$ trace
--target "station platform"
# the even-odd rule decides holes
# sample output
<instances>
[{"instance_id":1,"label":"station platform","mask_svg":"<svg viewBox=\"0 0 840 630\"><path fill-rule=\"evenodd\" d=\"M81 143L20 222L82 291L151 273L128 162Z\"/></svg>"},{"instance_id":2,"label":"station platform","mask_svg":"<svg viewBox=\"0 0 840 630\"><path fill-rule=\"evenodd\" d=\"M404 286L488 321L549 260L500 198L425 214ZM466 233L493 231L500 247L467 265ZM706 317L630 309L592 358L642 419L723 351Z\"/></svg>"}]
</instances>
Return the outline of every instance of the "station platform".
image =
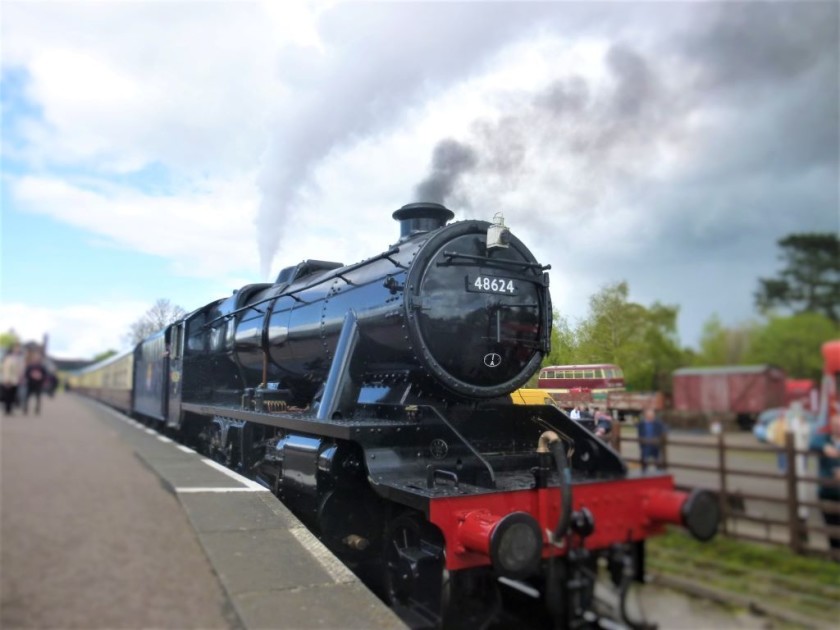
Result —
<instances>
[{"instance_id":1,"label":"station platform","mask_svg":"<svg viewBox=\"0 0 840 630\"><path fill-rule=\"evenodd\" d=\"M400 628L405 626L266 489L109 408L72 394L60 393L43 401L41 415L22 415L18 408L13 415L0 417L0 596L0 628L222 628L250 630L260 628Z\"/></svg>"}]
</instances>

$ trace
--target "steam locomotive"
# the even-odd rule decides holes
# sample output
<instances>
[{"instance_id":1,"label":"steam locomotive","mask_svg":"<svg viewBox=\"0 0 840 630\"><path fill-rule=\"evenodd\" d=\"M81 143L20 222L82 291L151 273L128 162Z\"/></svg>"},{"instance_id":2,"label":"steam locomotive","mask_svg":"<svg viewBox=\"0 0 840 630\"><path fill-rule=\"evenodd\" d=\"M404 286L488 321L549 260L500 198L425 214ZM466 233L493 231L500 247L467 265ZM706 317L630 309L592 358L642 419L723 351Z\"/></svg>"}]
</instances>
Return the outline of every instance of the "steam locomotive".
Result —
<instances>
[{"instance_id":1,"label":"steam locomotive","mask_svg":"<svg viewBox=\"0 0 840 630\"><path fill-rule=\"evenodd\" d=\"M549 348L552 317L547 270L501 221L468 220L447 224L455 215L442 205L416 202L393 213L401 228L398 242L378 255L350 266L311 259L283 270L273 284L253 284L193 312L140 343L125 359L121 378L83 384L82 390L182 436L209 456L267 486L414 627L488 625L523 598L540 626L576 627L598 618L594 594L599 567L605 565L619 597L618 616L627 621L623 604L631 581L644 579L644 542L670 523L682 525L703 541L715 535L719 518L716 500L709 493L678 493L670 475L633 476L616 452L553 405L513 405L509 396L537 371Z\"/></svg>"}]
</instances>

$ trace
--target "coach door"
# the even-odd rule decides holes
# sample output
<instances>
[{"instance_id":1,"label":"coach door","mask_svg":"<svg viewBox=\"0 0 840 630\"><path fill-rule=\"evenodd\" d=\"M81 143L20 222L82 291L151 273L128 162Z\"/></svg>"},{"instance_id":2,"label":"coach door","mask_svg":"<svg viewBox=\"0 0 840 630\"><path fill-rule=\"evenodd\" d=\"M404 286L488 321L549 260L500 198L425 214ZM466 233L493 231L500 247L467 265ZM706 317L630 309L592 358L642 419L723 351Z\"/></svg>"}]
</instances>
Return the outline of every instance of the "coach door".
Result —
<instances>
[{"instance_id":1,"label":"coach door","mask_svg":"<svg viewBox=\"0 0 840 630\"><path fill-rule=\"evenodd\" d=\"M182 321L171 327L171 332L169 352L169 386L167 424L171 426L180 426L181 418L180 418L182 394L182 383L185 323Z\"/></svg>"}]
</instances>

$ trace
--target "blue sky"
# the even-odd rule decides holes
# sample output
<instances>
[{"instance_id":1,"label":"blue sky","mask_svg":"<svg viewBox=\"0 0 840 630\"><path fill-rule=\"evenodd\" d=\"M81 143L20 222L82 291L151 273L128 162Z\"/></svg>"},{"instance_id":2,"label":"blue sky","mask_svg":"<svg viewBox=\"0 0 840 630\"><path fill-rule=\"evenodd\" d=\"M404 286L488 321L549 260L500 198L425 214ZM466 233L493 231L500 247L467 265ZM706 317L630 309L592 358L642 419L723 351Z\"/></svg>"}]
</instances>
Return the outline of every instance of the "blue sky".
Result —
<instances>
[{"instance_id":1,"label":"blue sky","mask_svg":"<svg viewBox=\"0 0 840 630\"><path fill-rule=\"evenodd\" d=\"M792 232L838 230L838 5L834 3L715 3L293 2L12 2L2 4L2 181L0 326L34 339L48 333L54 355L80 357L123 346L128 325L161 297L191 310L242 285L272 278L281 267L309 258L354 262L380 252L398 236L390 212L414 199L416 186L429 175L435 147L452 140L477 157L465 171L447 170L447 204L459 218L490 218L498 211L543 263L551 264L554 306L573 322L586 314L589 296L606 284L628 280L632 300L679 305L679 335L684 344L696 344L704 321L715 313L731 325L756 316L751 299L759 278L778 271L776 240Z\"/></svg>"}]
</instances>

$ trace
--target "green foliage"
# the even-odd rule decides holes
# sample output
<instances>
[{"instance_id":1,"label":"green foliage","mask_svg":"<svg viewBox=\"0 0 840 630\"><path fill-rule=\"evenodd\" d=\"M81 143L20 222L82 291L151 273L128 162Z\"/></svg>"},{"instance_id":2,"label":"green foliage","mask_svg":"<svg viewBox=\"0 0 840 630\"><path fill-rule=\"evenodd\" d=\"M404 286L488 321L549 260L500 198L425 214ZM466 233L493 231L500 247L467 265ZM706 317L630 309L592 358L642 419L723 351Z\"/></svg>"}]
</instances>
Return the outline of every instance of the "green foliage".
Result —
<instances>
[{"instance_id":1,"label":"green foliage","mask_svg":"<svg viewBox=\"0 0 840 630\"><path fill-rule=\"evenodd\" d=\"M760 326L752 321L732 327L725 327L715 313L705 323L701 337L699 350L691 359L690 363L697 366L715 366L744 364L747 360L752 338Z\"/></svg>"},{"instance_id":2,"label":"green foliage","mask_svg":"<svg viewBox=\"0 0 840 630\"><path fill-rule=\"evenodd\" d=\"M0 334L0 349L5 351L11 349L16 343L20 343L20 339L16 332L12 329L7 330L9 331Z\"/></svg>"},{"instance_id":3,"label":"green foliage","mask_svg":"<svg viewBox=\"0 0 840 630\"><path fill-rule=\"evenodd\" d=\"M92 360L95 363L105 360L117 354L117 350L109 349L94 356Z\"/></svg>"},{"instance_id":4,"label":"green foliage","mask_svg":"<svg viewBox=\"0 0 840 630\"><path fill-rule=\"evenodd\" d=\"M544 363L557 365L579 363L615 363L623 368L628 388L637 390L668 389L670 373L685 362L684 352L679 347L676 330L677 307L655 303L649 308L629 301L629 287L625 281L604 287L590 298L590 310L587 318L573 330L564 318L555 313L555 329L552 333L552 351Z\"/></svg>"},{"instance_id":5,"label":"green foliage","mask_svg":"<svg viewBox=\"0 0 840 630\"><path fill-rule=\"evenodd\" d=\"M648 544L652 554L656 554L659 550L676 550L688 552L689 556L696 560L706 559L711 560L719 559L749 569L759 570L784 576L802 575L817 583L829 586L837 586L837 565L829 560L796 555L787 548L735 540L721 536L703 544L681 531L671 530L668 534L651 539Z\"/></svg>"},{"instance_id":6,"label":"green foliage","mask_svg":"<svg viewBox=\"0 0 840 630\"><path fill-rule=\"evenodd\" d=\"M756 305L763 314L778 306L790 309L797 313L821 313L836 323L840 320L840 258L840 239L837 234L819 233L815 234L792 234L778 241L781 251L780 257L785 264L778 278L759 278L759 288L755 295Z\"/></svg>"},{"instance_id":7,"label":"green foliage","mask_svg":"<svg viewBox=\"0 0 840 630\"><path fill-rule=\"evenodd\" d=\"M576 361L576 352L577 346L575 334L568 322L569 321L555 310L553 326L551 334L551 352L544 358L543 365L558 365L571 364Z\"/></svg>"},{"instance_id":8,"label":"green foliage","mask_svg":"<svg viewBox=\"0 0 840 630\"><path fill-rule=\"evenodd\" d=\"M749 350L746 356L746 363L771 363L784 368L790 377L819 379L822 368L821 346L824 342L838 337L838 325L823 314L812 312L785 317L771 317L764 326L753 329Z\"/></svg>"},{"instance_id":9,"label":"green foliage","mask_svg":"<svg viewBox=\"0 0 840 630\"><path fill-rule=\"evenodd\" d=\"M820 350L822 343L840 335L837 325L824 315L817 313L804 313L790 316L772 316L764 322L748 322L732 327L725 327L715 314L705 323L699 351L691 358L691 364L698 366L708 366L770 363L782 367L791 378L820 378L822 359Z\"/></svg>"}]
</instances>

